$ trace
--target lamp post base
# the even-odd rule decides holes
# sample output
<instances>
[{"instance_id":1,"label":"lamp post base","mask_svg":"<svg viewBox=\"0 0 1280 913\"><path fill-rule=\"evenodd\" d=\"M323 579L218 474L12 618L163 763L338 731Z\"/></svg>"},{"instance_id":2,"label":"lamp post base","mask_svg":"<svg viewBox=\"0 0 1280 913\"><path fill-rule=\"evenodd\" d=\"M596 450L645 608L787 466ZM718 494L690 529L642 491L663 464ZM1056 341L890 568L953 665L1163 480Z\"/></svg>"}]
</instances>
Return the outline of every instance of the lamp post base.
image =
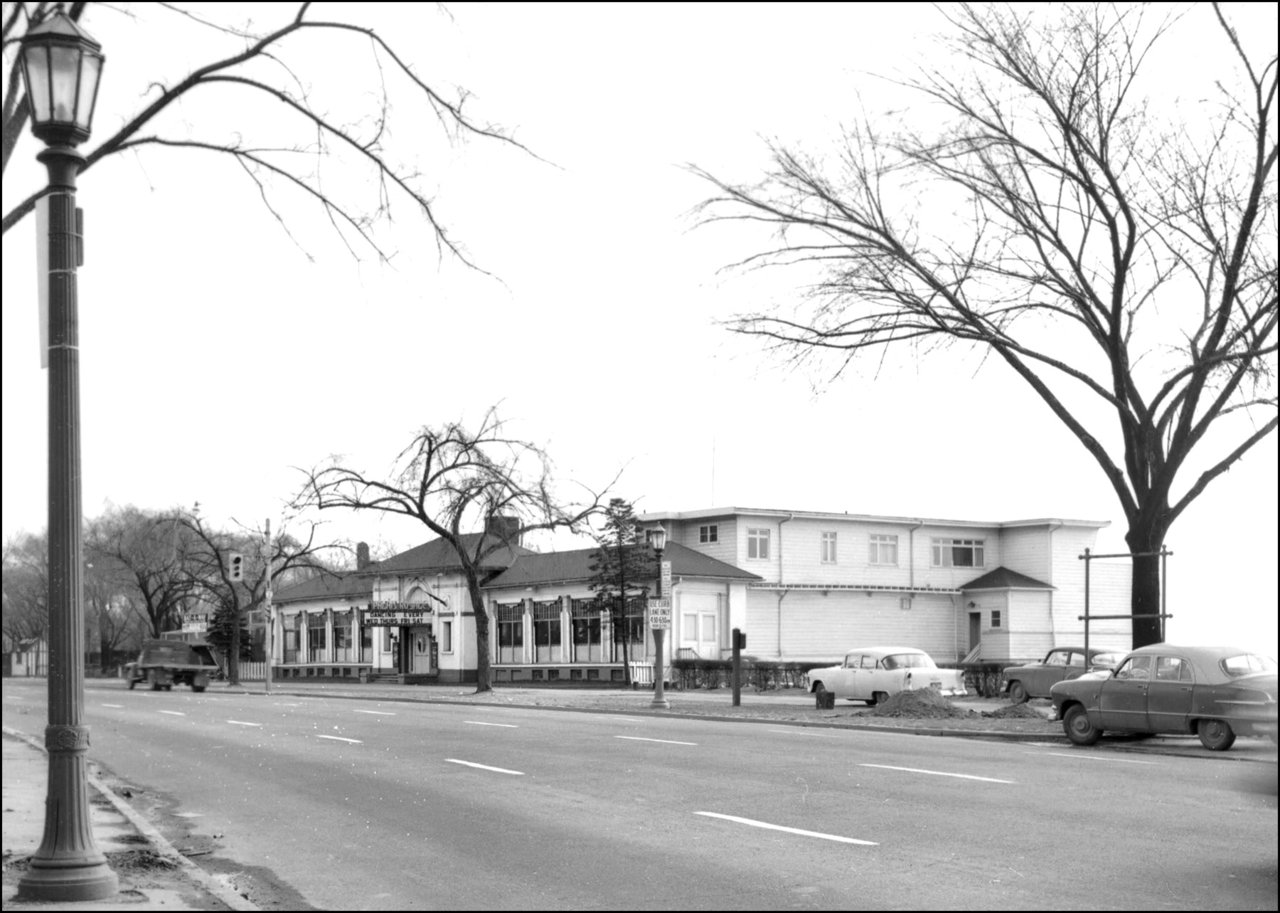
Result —
<instances>
[{"instance_id":1,"label":"lamp post base","mask_svg":"<svg viewBox=\"0 0 1280 913\"><path fill-rule=\"evenodd\" d=\"M56 902L83 902L107 899L117 894L119 890L117 874L109 868L104 858L101 862L85 864L81 859L70 865L53 860L43 860L34 857L27 872L18 885L17 899Z\"/></svg>"},{"instance_id":2,"label":"lamp post base","mask_svg":"<svg viewBox=\"0 0 1280 913\"><path fill-rule=\"evenodd\" d=\"M662 697L656 697L651 700L650 705L651 709L670 709L670 702L666 699Z\"/></svg>"}]
</instances>

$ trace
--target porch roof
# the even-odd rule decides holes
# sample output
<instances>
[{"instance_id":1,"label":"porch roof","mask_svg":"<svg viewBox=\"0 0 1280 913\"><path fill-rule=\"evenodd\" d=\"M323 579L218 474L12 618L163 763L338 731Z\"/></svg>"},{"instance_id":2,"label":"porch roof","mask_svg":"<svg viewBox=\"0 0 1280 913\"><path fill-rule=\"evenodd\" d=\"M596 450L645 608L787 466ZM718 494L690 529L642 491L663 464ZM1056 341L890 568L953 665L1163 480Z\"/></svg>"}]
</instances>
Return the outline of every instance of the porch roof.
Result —
<instances>
[{"instance_id":1,"label":"porch roof","mask_svg":"<svg viewBox=\"0 0 1280 913\"><path fill-rule=\"evenodd\" d=\"M576 583L592 579L595 575L590 569L597 548L572 550L521 555L511 566L484 585L484 590L561 583ZM672 543L663 550L663 558L671 562L673 576L737 580L748 582L763 579L756 575L681 545Z\"/></svg>"}]
</instances>

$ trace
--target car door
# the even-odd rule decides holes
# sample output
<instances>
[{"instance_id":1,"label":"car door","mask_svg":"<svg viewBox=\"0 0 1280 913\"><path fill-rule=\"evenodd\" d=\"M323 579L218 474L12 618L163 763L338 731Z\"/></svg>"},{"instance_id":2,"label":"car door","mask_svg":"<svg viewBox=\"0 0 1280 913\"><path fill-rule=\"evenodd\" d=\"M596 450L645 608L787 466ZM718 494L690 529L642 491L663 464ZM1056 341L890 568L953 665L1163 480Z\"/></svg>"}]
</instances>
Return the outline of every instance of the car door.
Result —
<instances>
[{"instance_id":1,"label":"car door","mask_svg":"<svg viewBox=\"0 0 1280 913\"><path fill-rule=\"evenodd\" d=\"M1099 702L1099 728L1106 730L1130 730L1143 731L1147 729L1147 694L1150 683L1154 657L1150 655L1130 656L1116 671L1114 675L1101 683Z\"/></svg>"},{"instance_id":2,"label":"car door","mask_svg":"<svg viewBox=\"0 0 1280 913\"><path fill-rule=\"evenodd\" d=\"M833 670L832 681L825 683L827 688L839 698L846 698L853 697L856 689L856 667L861 657L856 653L849 653L839 667Z\"/></svg>"},{"instance_id":3,"label":"car door","mask_svg":"<svg viewBox=\"0 0 1280 913\"><path fill-rule=\"evenodd\" d=\"M1147 708L1148 724L1152 732L1189 732L1188 718L1191 711L1194 681L1193 672L1190 662L1182 656L1156 656L1154 676L1148 689Z\"/></svg>"},{"instance_id":4,"label":"car door","mask_svg":"<svg viewBox=\"0 0 1280 913\"><path fill-rule=\"evenodd\" d=\"M1029 681L1024 682L1030 695L1034 697L1045 697L1049 696L1052 685L1063 680L1070 653L1068 649L1054 649L1047 654L1043 662L1038 667L1027 669Z\"/></svg>"}]
</instances>

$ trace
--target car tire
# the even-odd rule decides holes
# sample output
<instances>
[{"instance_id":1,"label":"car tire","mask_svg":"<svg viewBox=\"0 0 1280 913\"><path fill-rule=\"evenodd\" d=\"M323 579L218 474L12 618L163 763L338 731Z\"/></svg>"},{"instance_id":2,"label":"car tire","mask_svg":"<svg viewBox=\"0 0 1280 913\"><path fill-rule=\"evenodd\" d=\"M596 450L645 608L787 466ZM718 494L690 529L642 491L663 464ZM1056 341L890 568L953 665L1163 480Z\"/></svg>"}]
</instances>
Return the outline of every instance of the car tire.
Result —
<instances>
[{"instance_id":1,"label":"car tire","mask_svg":"<svg viewBox=\"0 0 1280 913\"><path fill-rule=\"evenodd\" d=\"M1228 749L1234 744L1236 736L1229 724L1220 720L1201 720L1197 726L1197 735L1205 748L1214 751L1224 751Z\"/></svg>"},{"instance_id":2,"label":"car tire","mask_svg":"<svg viewBox=\"0 0 1280 913\"><path fill-rule=\"evenodd\" d=\"M1029 701L1029 695L1024 685L1019 681L1015 680L1009 684L1008 692L1011 702L1015 704L1021 704Z\"/></svg>"},{"instance_id":3,"label":"car tire","mask_svg":"<svg viewBox=\"0 0 1280 913\"><path fill-rule=\"evenodd\" d=\"M153 669L148 674L149 690L154 691L158 691L161 689L161 685L157 675Z\"/></svg>"},{"instance_id":4,"label":"car tire","mask_svg":"<svg viewBox=\"0 0 1280 913\"><path fill-rule=\"evenodd\" d=\"M205 691L205 686L193 685L192 688L194 692L199 693Z\"/></svg>"},{"instance_id":5,"label":"car tire","mask_svg":"<svg viewBox=\"0 0 1280 913\"><path fill-rule=\"evenodd\" d=\"M812 689L812 693L820 695L826 693L827 690L822 682L817 682Z\"/></svg>"},{"instance_id":6,"label":"car tire","mask_svg":"<svg viewBox=\"0 0 1280 913\"><path fill-rule=\"evenodd\" d=\"M1095 744L1101 736L1101 731L1089 720L1085 708L1079 704L1073 704L1066 712L1063 719L1063 726L1065 734L1074 745L1087 746Z\"/></svg>"},{"instance_id":7,"label":"car tire","mask_svg":"<svg viewBox=\"0 0 1280 913\"><path fill-rule=\"evenodd\" d=\"M137 683L137 681L131 677L130 678L128 684L128 690L134 690Z\"/></svg>"},{"instance_id":8,"label":"car tire","mask_svg":"<svg viewBox=\"0 0 1280 913\"><path fill-rule=\"evenodd\" d=\"M868 706L876 706L887 701L889 697L887 693L878 691L873 693L871 698L868 702Z\"/></svg>"}]
</instances>

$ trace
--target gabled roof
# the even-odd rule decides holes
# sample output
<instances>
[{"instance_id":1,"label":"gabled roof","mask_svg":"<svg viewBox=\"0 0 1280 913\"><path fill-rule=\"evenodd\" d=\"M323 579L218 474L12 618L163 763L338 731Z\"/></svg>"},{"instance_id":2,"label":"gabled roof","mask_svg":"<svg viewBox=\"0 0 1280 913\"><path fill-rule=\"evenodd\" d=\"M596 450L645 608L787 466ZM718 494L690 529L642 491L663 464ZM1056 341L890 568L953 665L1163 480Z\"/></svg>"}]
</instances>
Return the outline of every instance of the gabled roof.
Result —
<instances>
[{"instance_id":1,"label":"gabled roof","mask_svg":"<svg viewBox=\"0 0 1280 913\"><path fill-rule=\"evenodd\" d=\"M362 569L341 574L325 571L319 575L295 585L283 588L275 594L274 601L281 603L313 599L342 597L351 598L371 597L374 578L380 576L410 574L456 573L461 571L460 562L452 547L442 539L435 539L400 553L380 562L374 562ZM486 557L481 566L484 571L499 570L510 566L519 557L538 554L521 546L500 545L493 553ZM460 537L463 549L474 550L480 533L473 533ZM491 542L498 541L491 536Z\"/></svg>"},{"instance_id":2,"label":"gabled roof","mask_svg":"<svg viewBox=\"0 0 1280 913\"><path fill-rule=\"evenodd\" d=\"M591 579L594 575L590 568L598 548L592 548L544 553L531 553L519 557L513 565L484 585L485 589L581 582ZM673 576L742 580L746 581L763 579L758 576L684 546L672 543L663 550L663 558L671 562Z\"/></svg>"},{"instance_id":3,"label":"gabled roof","mask_svg":"<svg viewBox=\"0 0 1280 913\"><path fill-rule=\"evenodd\" d=\"M1104 521L1058 518L1027 519L1007 521L981 521L887 515L878 515L828 511L814 511L731 506L687 511L653 511L641 515L636 519L645 524L666 521L690 522L741 516L780 519L806 519L848 521L876 524L1000 529L1054 525L1100 529L1110 525L1110 521Z\"/></svg>"},{"instance_id":4,"label":"gabled roof","mask_svg":"<svg viewBox=\"0 0 1280 913\"><path fill-rule=\"evenodd\" d=\"M967 583L960 585L961 591L1003 589L1054 589L1053 586L1020 573L1001 566Z\"/></svg>"},{"instance_id":5,"label":"gabled roof","mask_svg":"<svg viewBox=\"0 0 1280 913\"><path fill-rule=\"evenodd\" d=\"M322 571L317 576L293 585L281 588L273 595L273 602L278 603L325 598L350 598L371 597L373 578L364 572L351 572L340 575L329 571Z\"/></svg>"},{"instance_id":6,"label":"gabled roof","mask_svg":"<svg viewBox=\"0 0 1280 913\"><path fill-rule=\"evenodd\" d=\"M411 572L431 573L460 570L461 566L457 555L451 546L442 539L435 539L368 566L361 573L373 575L401 574ZM521 546L500 546L481 563L482 569L495 570L508 567L519 557L538 554ZM480 532L460 536L460 543L465 551L474 551ZM494 537L490 536L487 545L499 541Z\"/></svg>"}]
</instances>

